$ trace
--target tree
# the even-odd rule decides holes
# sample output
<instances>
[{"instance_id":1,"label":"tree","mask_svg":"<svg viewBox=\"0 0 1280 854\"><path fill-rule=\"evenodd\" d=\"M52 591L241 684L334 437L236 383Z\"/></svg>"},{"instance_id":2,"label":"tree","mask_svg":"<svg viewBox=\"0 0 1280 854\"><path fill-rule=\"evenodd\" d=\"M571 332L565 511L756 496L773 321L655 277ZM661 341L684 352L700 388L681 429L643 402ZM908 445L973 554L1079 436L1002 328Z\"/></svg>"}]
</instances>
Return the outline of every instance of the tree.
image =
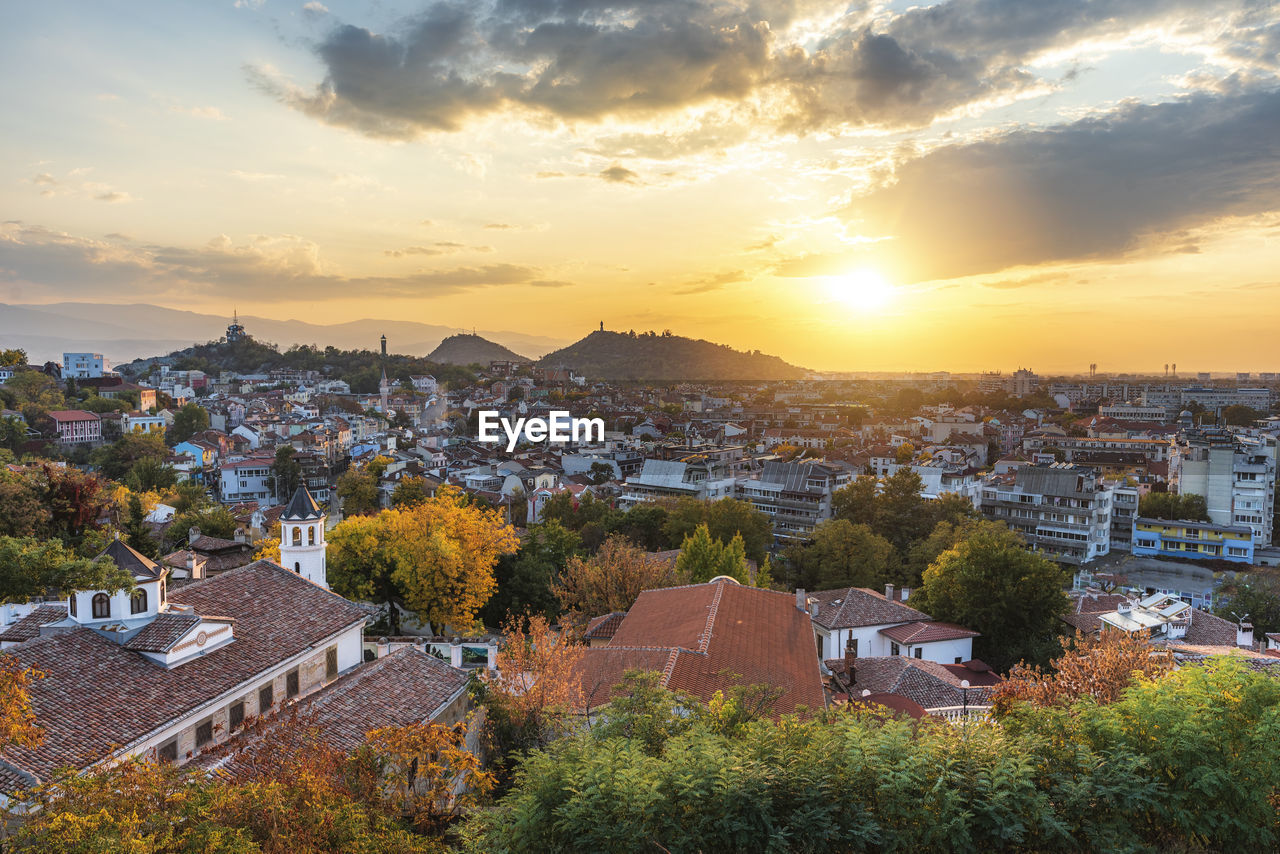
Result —
<instances>
[{"instance_id":1,"label":"tree","mask_svg":"<svg viewBox=\"0 0 1280 854\"><path fill-rule=\"evenodd\" d=\"M129 546L144 556L154 559L159 556L159 548L149 531L145 519L146 513L139 496L135 494L129 498L129 514L126 540Z\"/></svg>"},{"instance_id":2,"label":"tree","mask_svg":"<svg viewBox=\"0 0 1280 854\"><path fill-rule=\"evenodd\" d=\"M1238 404L1225 407L1221 415L1222 424L1229 426L1251 426L1264 415L1248 406Z\"/></svg>"},{"instance_id":3,"label":"tree","mask_svg":"<svg viewBox=\"0 0 1280 854\"><path fill-rule=\"evenodd\" d=\"M391 494L391 506L397 509L416 506L425 502L428 498L425 479L420 477L402 477L396 484Z\"/></svg>"},{"instance_id":4,"label":"tree","mask_svg":"<svg viewBox=\"0 0 1280 854\"><path fill-rule=\"evenodd\" d=\"M145 492L170 488L177 483L177 472L171 467L159 459L148 456L140 459L134 464L125 477L123 481L130 489L136 492Z\"/></svg>"},{"instance_id":5,"label":"tree","mask_svg":"<svg viewBox=\"0 0 1280 854\"><path fill-rule=\"evenodd\" d=\"M904 442L895 450L895 462L901 465L907 465L915 458L915 448L910 442Z\"/></svg>"},{"instance_id":6,"label":"tree","mask_svg":"<svg viewBox=\"0 0 1280 854\"><path fill-rule=\"evenodd\" d=\"M588 473L593 484L601 485L614 479L615 475L613 467L606 463L600 462L593 462Z\"/></svg>"},{"instance_id":7,"label":"tree","mask_svg":"<svg viewBox=\"0 0 1280 854\"><path fill-rule=\"evenodd\" d=\"M847 520L855 524L873 525L876 519L878 483L874 475L862 475L833 493L832 500L832 509L834 518Z\"/></svg>"},{"instance_id":8,"label":"tree","mask_svg":"<svg viewBox=\"0 0 1280 854\"><path fill-rule=\"evenodd\" d=\"M811 558L816 564L816 580L818 589L831 589L851 586L879 588L889 581L898 581L900 565L896 551L888 540L876 534L867 525L854 525L843 519L822 521L815 529Z\"/></svg>"},{"instance_id":9,"label":"tree","mask_svg":"<svg viewBox=\"0 0 1280 854\"><path fill-rule=\"evenodd\" d=\"M579 670L585 648L575 643L564 633L553 630L544 616L529 617L527 629L522 620L513 617L505 623L495 669L483 671L479 686L481 700L488 710L486 731L490 744L500 756L544 747L566 734L573 726L571 715L582 703L582 684Z\"/></svg>"},{"instance_id":10,"label":"tree","mask_svg":"<svg viewBox=\"0 0 1280 854\"><path fill-rule=\"evenodd\" d=\"M905 552L913 542L926 536L933 527L933 519L926 501L922 496L923 481L911 468L902 467L883 482L881 493L877 498L876 517L872 529L893 544L901 552Z\"/></svg>"},{"instance_id":11,"label":"tree","mask_svg":"<svg viewBox=\"0 0 1280 854\"><path fill-rule=\"evenodd\" d=\"M429 723L411 723L406 725L379 728L366 734L366 745L359 757L365 757L386 792L385 796L416 830L439 833L463 811L474 808L494 786L494 776L480 769L480 759L466 747L466 723L450 727Z\"/></svg>"},{"instance_id":12,"label":"tree","mask_svg":"<svg viewBox=\"0 0 1280 854\"><path fill-rule=\"evenodd\" d=\"M167 432L168 440L175 445L188 440L197 434L209 428L210 422L209 412L195 402L187 402L173 415L173 423Z\"/></svg>"},{"instance_id":13,"label":"tree","mask_svg":"<svg viewBox=\"0 0 1280 854\"><path fill-rule=\"evenodd\" d=\"M736 535L742 536L747 558L758 562L762 561L772 540L772 529L768 517L754 508L747 502L729 497L713 502L706 502L691 498L681 498L669 507L664 529L669 547L680 547L686 538L695 532L700 525L706 525L712 538L728 543Z\"/></svg>"},{"instance_id":14,"label":"tree","mask_svg":"<svg viewBox=\"0 0 1280 854\"><path fill-rule=\"evenodd\" d=\"M166 547L172 550L186 545L191 528L197 528L202 535L224 539L233 539L239 524L228 508L216 505L206 506L175 515L165 533L164 539Z\"/></svg>"},{"instance_id":15,"label":"tree","mask_svg":"<svg viewBox=\"0 0 1280 854\"><path fill-rule=\"evenodd\" d=\"M1010 715L1021 703L1040 708L1058 705L1070 705L1085 696L1100 704L1116 702L1137 679L1153 679L1171 670L1174 662L1169 654L1154 650L1144 638L1117 631L1106 631L1097 637L1078 633L1061 656L1053 661L1049 669L1025 664L1016 664L1006 678L992 693L992 704L998 715Z\"/></svg>"},{"instance_id":16,"label":"tree","mask_svg":"<svg viewBox=\"0 0 1280 854\"><path fill-rule=\"evenodd\" d=\"M4 349L0 351L0 367L12 367L23 366L28 363L28 357L25 349Z\"/></svg>"},{"instance_id":17,"label":"tree","mask_svg":"<svg viewBox=\"0 0 1280 854\"><path fill-rule=\"evenodd\" d=\"M0 448L17 453L21 451L28 441L26 425L16 417L2 417L0 421Z\"/></svg>"},{"instance_id":18,"label":"tree","mask_svg":"<svg viewBox=\"0 0 1280 854\"><path fill-rule=\"evenodd\" d=\"M513 553L518 545L517 533L494 512L469 505L464 494L455 487L442 486L431 500L403 510L385 510L376 516L352 517L339 524L329 535L329 580L334 590L350 598L371 598L386 605L395 633L399 632L397 604L402 604L430 623L465 631L474 625L476 613L494 591L493 567L501 555Z\"/></svg>"},{"instance_id":19,"label":"tree","mask_svg":"<svg viewBox=\"0 0 1280 854\"><path fill-rule=\"evenodd\" d=\"M64 597L76 590L103 590L114 592L133 589L132 574L118 568L114 562L106 559L98 561L80 557L57 541L43 541L28 537L0 537L0 602L23 603L40 596Z\"/></svg>"},{"instance_id":20,"label":"tree","mask_svg":"<svg viewBox=\"0 0 1280 854\"><path fill-rule=\"evenodd\" d=\"M271 473L270 477L277 502L283 503L287 502L302 482L302 468L300 463L295 459L296 451L291 445L282 445L276 449L274 459L270 469Z\"/></svg>"},{"instance_id":21,"label":"tree","mask_svg":"<svg viewBox=\"0 0 1280 854\"><path fill-rule=\"evenodd\" d=\"M1204 496L1189 493L1179 494L1164 492L1151 492L1141 498L1139 504L1139 515L1144 517L1176 521L1183 520L1208 522L1207 501Z\"/></svg>"},{"instance_id":22,"label":"tree","mask_svg":"<svg viewBox=\"0 0 1280 854\"><path fill-rule=\"evenodd\" d=\"M912 598L912 605L939 620L957 623L983 633L975 642L975 655L1001 671L1022 660L1043 665L1057 647L1058 618L1069 610L1064 571L1042 556L1027 550L1019 537L999 523L979 522L955 546L942 554L924 573L922 584Z\"/></svg>"},{"instance_id":23,"label":"tree","mask_svg":"<svg viewBox=\"0 0 1280 854\"><path fill-rule=\"evenodd\" d=\"M1280 580L1269 574L1255 572L1239 576L1234 584L1223 591L1214 610L1216 615L1235 622L1247 616L1254 627L1257 635L1280 632Z\"/></svg>"},{"instance_id":24,"label":"tree","mask_svg":"<svg viewBox=\"0 0 1280 854\"><path fill-rule=\"evenodd\" d=\"M43 741L43 729L39 726L31 707L30 688L32 683L45 677L45 673L30 667L24 667L10 655L0 656L0 748L19 747L35 748Z\"/></svg>"},{"instance_id":25,"label":"tree","mask_svg":"<svg viewBox=\"0 0 1280 854\"><path fill-rule=\"evenodd\" d=\"M672 562L658 559L638 548L623 537L615 535L608 538L594 556L587 558L576 556L570 558L558 582L553 584L552 589L566 615L566 621L578 627L583 627L589 618L617 611L627 611L644 590L673 586L683 582Z\"/></svg>"},{"instance_id":26,"label":"tree","mask_svg":"<svg viewBox=\"0 0 1280 854\"><path fill-rule=\"evenodd\" d=\"M130 433L111 444L94 450L91 456L92 463L105 477L113 480L124 481L129 473L140 460L149 458L162 464L169 452L160 434Z\"/></svg>"},{"instance_id":27,"label":"tree","mask_svg":"<svg viewBox=\"0 0 1280 854\"><path fill-rule=\"evenodd\" d=\"M644 502L635 504L621 515L617 520L613 530L629 539L635 544L648 551L656 551L665 549L667 542L663 529L668 517L668 510L662 504Z\"/></svg>"},{"instance_id":28,"label":"tree","mask_svg":"<svg viewBox=\"0 0 1280 854\"><path fill-rule=\"evenodd\" d=\"M348 517L373 514L378 511L380 504L377 479L366 470L350 469L339 477L336 486L336 492L340 500L343 514Z\"/></svg>"},{"instance_id":29,"label":"tree","mask_svg":"<svg viewBox=\"0 0 1280 854\"><path fill-rule=\"evenodd\" d=\"M550 619L558 618L561 608L553 590L570 559L581 554L581 538L554 520L530 526L517 552L500 558L495 571L497 590L481 612L487 625L500 625L509 615L528 614L541 614Z\"/></svg>"},{"instance_id":30,"label":"tree","mask_svg":"<svg viewBox=\"0 0 1280 854\"><path fill-rule=\"evenodd\" d=\"M741 536L736 534L729 544L711 537L706 524L700 526L684 540L675 567L676 573L682 577L687 577L691 583L705 583L718 576L729 576L743 583L747 582L747 570L744 545Z\"/></svg>"}]
</instances>

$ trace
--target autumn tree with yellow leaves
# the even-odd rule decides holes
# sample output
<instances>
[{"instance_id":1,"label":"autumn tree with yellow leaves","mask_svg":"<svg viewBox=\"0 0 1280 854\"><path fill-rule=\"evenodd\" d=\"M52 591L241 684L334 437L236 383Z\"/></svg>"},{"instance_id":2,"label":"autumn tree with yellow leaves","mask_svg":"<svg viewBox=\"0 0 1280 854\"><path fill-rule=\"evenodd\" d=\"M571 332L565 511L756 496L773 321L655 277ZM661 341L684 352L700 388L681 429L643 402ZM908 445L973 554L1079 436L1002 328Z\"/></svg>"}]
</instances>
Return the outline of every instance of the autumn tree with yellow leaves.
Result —
<instances>
[{"instance_id":1,"label":"autumn tree with yellow leaves","mask_svg":"<svg viewBox=\"0 0 1280 854\"><path fill-rule=\"evenodd\" d=\"M516 552L519 544L518 534L495 511L471 505L460 489L443 485L434 497L416 505L347 519L328 534L328 580L334 591L350 598L376 601L387 607L393 635L400 632L397 605L418 613L423 620L438 628L448 626L459 632L475 626L476 614L495 590L494 567L500 556Z\"/></svg>"}]
</instances>

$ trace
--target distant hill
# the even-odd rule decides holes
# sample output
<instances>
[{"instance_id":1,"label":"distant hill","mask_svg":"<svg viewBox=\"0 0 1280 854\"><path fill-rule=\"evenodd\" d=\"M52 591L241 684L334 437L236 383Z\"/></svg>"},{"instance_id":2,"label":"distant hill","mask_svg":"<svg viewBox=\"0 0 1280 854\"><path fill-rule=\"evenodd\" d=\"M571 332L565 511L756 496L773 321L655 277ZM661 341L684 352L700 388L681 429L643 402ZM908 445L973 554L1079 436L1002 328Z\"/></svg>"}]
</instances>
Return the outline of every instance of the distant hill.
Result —
<instances>
[{"instance_id":1,"label":"distant hill","mask_svg":"<svg viewBox=\"0 0 1280 854\"><path fill-rule=\"evenodd\" d=\"M443 364L462 365L479 364L486 367L491 361L509 361L531 362L529 358L516 353L506 347L475 334L462 333L448 336L426 357L429 361Z\"/></svg>"},{"instance_id":2,"label":"distant hill","mask_svg":"<svg viewBox=\"0 0 1280 854\"><path fill-rule=\"evenodd\" d=\"M777 380L802 378L806 373L805 369L786 363L778 357L761 353L738 351L726 346L703 340L665 334L596 331L574 344L546 355L536 363L544 367L569 367L590 378L608 380L672 381Z\"/></svg>"},{"instance_id":3,"label":"distant hill","mask_svg":"<svg viewBox=\"0 0 1280 854\"><path fill-rule=\"evenodd\" d=\"M175 351L223 337L231 317L139 304L128 305L79 302L44 304L0 304L0 346L25 348L32 362L61 361L63 352L101 352L115 364ZM391 352L423 356L439 345L445 337L463 330L459 328L407 320L365 319L330 325L266 318L241 314L239 320L257 341L276 343L282 351L297 343L351 349L378 349L381 335L386 334ZM537 356L564 345L566 340L508 331L480 331L501 345Z\"/></svg>"}]
</instances>

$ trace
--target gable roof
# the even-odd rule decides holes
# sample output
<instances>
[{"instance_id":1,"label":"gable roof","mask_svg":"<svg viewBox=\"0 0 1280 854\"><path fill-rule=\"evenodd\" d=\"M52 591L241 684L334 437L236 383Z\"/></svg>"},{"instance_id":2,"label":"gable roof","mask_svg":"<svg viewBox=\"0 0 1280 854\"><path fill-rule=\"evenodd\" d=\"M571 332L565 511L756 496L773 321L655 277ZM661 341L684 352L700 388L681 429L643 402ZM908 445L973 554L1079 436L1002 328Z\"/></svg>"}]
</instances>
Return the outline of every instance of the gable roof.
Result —
<instances>
[{"instance_id":1,"label":"gable roof","mask_svg":"<svg viewBox=\"0 0 1280 854\"><path fill-rule=\"evenodd\" d=\"M602 705L626 669L661 670L663 687L691 694L705 701L735 685L767 685L783 692L773 705L774 714L788 714L803 706L815 711L825 705L814 636L806 613L796 608L792 595L740 585L728 579L709 583L644 591L619 624L608 646L584 651L583 688L589 705Z\"/></svg>"},{"instance_id":2,"label":"gable roof","mask_svg":"<svg viewBox=\"0 0 1280 854\"><path fill-rule=\"evenodd\" d=\"M68 619L68 610L66 605L40 605L31 612L9 626L0 636L0 641L18 643L40 636L40 630L42 626Z\"/></svg>"},{"instance_id":3,"label":"gable roof","mask_svg":"<svg viewBox=\"0 0 1280 854\"><path fill-rule=\"evenodd\" d=\"M157 580L163 577L167 570L129 546L121 540L115 538L95 559L108 557L121 569L131 573L135 579Z\"/></svg>"},{"instance_id":4,"label":"gable roof","mask_svg":"<svg viewBox=\"0 0 1280 854\"><path fill-rule=\"evenodd\" d=\"M999 683L999 677L994 674L965 671L964 666L948 666L926 660L900 656L855 658L853 690L855 697L863 690L869 690L873 693L888 693L907 698L926 709L963 705L967 701L968 705L982 705L988 702L993 685ZM846 670L844 659L833 659L826 662L827 669L844 677ZM960 684L966 678L972 686L965 691Z\"/></svg>"},{"instance_id":5,"label":"gable roof","mask_svg":"<svg viewBox=\"0 0 1280 854\"><path fill-rule=\"evenodd\" d=\"M236 621L235 640L169 669L86 628L35 638L4 651L23 666L34 666L48 675L30 686L32 710L45 729L44 742L37 748L7 747L0 759L42 780L61 765L81 768L98 761L262 673L365 621L364 609L269 561L258 562L173 590L173 598L193 607L197 614L224 614Z\"/></svg>"},{"instance_id":6,"label":"gable roof","mask_svg":"<svg viewBox=\"0 0 1280 854\"><path fill-rule=\"evenodd\" d=\"M883 594L866 588L850 587L809 593L808 598L816 601L819 610L812 621L827 629L838 629L932 620L929 615L900 603L887 600Z\"/></svg>"},{"instance_id":7,"label":"gable roof","mask_svg":"<svg viewBox=\"0 0 1280 854\"><path fill-rule=\"evenodd\" d=\"M978 637L981 633L956 624L930 621L918 621L880 629L879 633L900 644L918 644Z\"/></svg>"}]
</instances>

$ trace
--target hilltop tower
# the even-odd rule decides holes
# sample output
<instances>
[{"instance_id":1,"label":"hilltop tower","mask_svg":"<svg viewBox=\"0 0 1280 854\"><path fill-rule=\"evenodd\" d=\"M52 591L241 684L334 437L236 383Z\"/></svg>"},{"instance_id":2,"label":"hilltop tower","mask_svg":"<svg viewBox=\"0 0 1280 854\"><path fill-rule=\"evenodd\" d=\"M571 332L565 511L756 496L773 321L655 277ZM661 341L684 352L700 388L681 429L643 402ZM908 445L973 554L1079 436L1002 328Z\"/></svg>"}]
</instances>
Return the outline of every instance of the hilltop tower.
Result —
<instances>
[{"instance_id":1,"label":"hilltop tower","mask_svg":"<svg viewBox=\"0 0 1280 854\"><path fill-rule=\"evenodd\" d=\"M384 362L387 356L387 339L384 333L381 337L381 355Z\"/></svg>"},{"instance_id":2,"label":"hilltop tower","mask_svg":"<svg viewBox=\"0 0 1280 854\"><path fill-rule=\"evenodd\" d=\"M325 526L326 517L306 488L300 485L280 518L281 530L280 552L282 566L327 589Z\"/></svg>"},{"instance_id":3,"label":"hilltop tower","mask_svg":"<svg viewBox=\"0 0 1280 854\"><path fill-rule=\"evenodd\" d=\"M238 321L238 312L233 309L233 322L227 327L226 338L227 343L233 343L242 340L246 337L245 329Z\"/></svg>"}]
</instances>

